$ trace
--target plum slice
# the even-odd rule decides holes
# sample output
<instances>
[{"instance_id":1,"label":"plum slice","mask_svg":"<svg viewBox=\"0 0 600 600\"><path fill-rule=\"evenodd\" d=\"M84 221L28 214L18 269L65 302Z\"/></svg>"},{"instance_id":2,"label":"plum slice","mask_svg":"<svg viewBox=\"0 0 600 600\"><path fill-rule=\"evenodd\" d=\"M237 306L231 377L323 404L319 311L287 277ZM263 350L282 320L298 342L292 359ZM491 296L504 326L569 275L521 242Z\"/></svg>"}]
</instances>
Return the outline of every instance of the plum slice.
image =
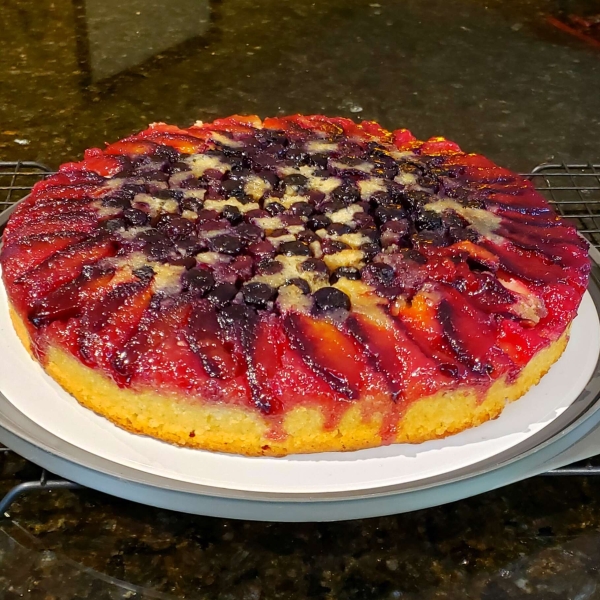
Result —
<instances>
[{"instance_id":1,"label":"plum slice","mask_svg":"<svg viewBox=\"0 0 600 600\"><path fill-rule=\"evenodd\" d=\"M95 263L104 258L115 255L117 249L113 241L107 238L105 234L100 234L73 245L54 254L40 264L15 279L14 283L23 287L20 291L26 301L31 304L66 282L72 281L80 275L84 267Z\"/></svg>"},{"instance_id":2,"label":"plum slice","mask_svg":"<svg viewBox=\"0 0 600 600\"><path fill-rule=\"evenodd\" d=\"M241 371L239 363L233 357L230 349L225 346L224 336L217 318L217 314L213 307L207 302L200 302L193 310L184 331L184 336L193 352L199 359L208 376L212 378L225 379L230 379L239 375Z\"/></svg>"},{"instance_id":3,"label":"plum slice","mask_svg":"<svg viewBox=\"0 0 600 600\"><path fill-rule=\"evenodd\" d=\"M282 406L277 394L276 383L283 367L282 360L283 349L282 344L285 338L281 327L276 318L265 315L255 327L255 332L250 343L245 348L245 352L247 364L247 378L253 402L264 414L274 414L281 411Z\"/></svg>"},{"instance_id":4,"label":"plum slice","mask_svg":"<svg viewBox=\"0 0 600 600\"><path fill-rule=\"evenodd\" d=\"M69 233L47 234L26 237L17 242L5 245L1 257L4 278L9 283L23 274L33 269L55 254L81 241L84 236L81 234L73 232Z\"/></svg>"},{"instance_id":5,"label":"plum slice","mask_svg":"<svg viewBox=\"0 0 600 600\"><path fill-rule=\"evenodd\" d=\"M156 350L165 343L167 339L179 332L188 320L193 307L188 302L182 300L163 307L159 307L155 310L147 310L140 320L134 332L110 360L116 374L116 380L121 385L128 384L136 373L150 366L143 360L151 350Z\"/></svg>"},{"instance_id":6,"label":"plum slice","mask_svg":"<svg viewBox=\"0 0 600 600\"><path fill-rule=\"evenodd\" d=\"M149 306L153 294L151 285L152 279L122 283L114 287L94 304L91 309L82 316L78 343L80 355L85 363L91 366L98 365L112 372L112 366L111 362L117 350L134 332L144 313Z\"/></svg>"},{"instance_id":7,"label":"plum slice","mask_svg":"<svg viewBox=\"0 0 600 600\"><path fill-rule=\"evenodd\" d=\"M475 373L483 375L491 373L492 365L489 361L490 353L496 339L497 329L489 316L467 303L459 293L451 288L444 286L443 296L437 308L437 318L442 326L444 337L460 361Z\"/></svg>"},{"instance_id":8,"label":"plum slice","mask_svg":"<svg viewBox=\"0 0 600 600\"><path fill-rule=\"evenodd\" d=\"M411 340L402 329L400 324L388 322L385 327L381 327L377 321L362 314L351 315L346 322L346 328L361 344L377 367L378 371L385 375L394 401L431 394L441 387L444 380L435 361L423 353L416 343Z\"/></svg>"},{"instance_id":9,"label":"plum slice","mask_svg":"<svg viewBox=\"0 0 600 600\"><path fill-rule=\"evenodd\" d=\"M297 313L290 313L285 318L285 330L293 348L300 353L305 363L316 373L327 382L332 389L350 399L358 398L361 386L361 370L366 367L364 359L354 342L334 325L324 320Z\"/></svg>"},{"instance_id":10,"label":"plum slice","mask_svg":"<svg viewBox=\"0 0 600 600\"><path fill-rule=\"evenodd\" d=\"M563 267L551 261L537 252L523 249L508 243L501 246L492 242L482 241L483 245L498 256L500 263L505 270L514 275L521 278L534 283L551 283L559 281L563 281L568 278L568 274Z\"/></svg>"},{"instance_id":11,"label":"plum slice","mask_svg":"<svg viewBox=\"0 0 600 600\"><path fill-rule=\"evenodd\" d=\"M28 315L29 319L34 326L41 327L55 320L64 320L78 316L81 312L83 303L87 301L107 286L114 274L114 269L90 268L84 270L82 274L73 282L63 285L35 303Z\"/></svg>"}]
</instances>

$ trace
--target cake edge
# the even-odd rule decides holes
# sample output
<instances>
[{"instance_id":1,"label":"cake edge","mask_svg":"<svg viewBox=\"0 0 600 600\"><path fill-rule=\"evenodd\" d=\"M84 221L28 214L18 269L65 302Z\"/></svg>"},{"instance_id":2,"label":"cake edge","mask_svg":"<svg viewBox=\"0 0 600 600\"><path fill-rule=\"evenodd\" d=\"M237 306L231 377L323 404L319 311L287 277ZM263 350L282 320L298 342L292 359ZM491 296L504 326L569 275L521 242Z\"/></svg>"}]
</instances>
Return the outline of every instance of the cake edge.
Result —
<instances>
[{"instance_id":1,"label":"cake edge","mask_svg":"<svg viewBox=\"0 0 600 600\"><path fill-rule=\"evenodd\" d=\"M360 400L353 403L333 429L324 429L325 417L317 407L301 406L294 408L284 419L283 426L286 436L273 436L270 420L248 409L203 401L195 396L192 401L179 394L161 395L152 390L121 388L108 377L88 367L57 346L49 345L44 370L82 405L129 432L144 435L180 446L251 456L280 456L335 451L350 451L380 446L389 443L416 443L443 438L480 425L499 416L507 404L520 398L543 377L564 352L569 339L570 323L564 333L555 341L538 352L527 364L514 382L508 383L505 378L495 381L484 395L473 386L444 391L420 399L411 404L398 421L395 438L384 442L380 434L384 415L366 409L370 405ZM11 303L8 310L16 333L24 347L35 360L27 328Z\"/></svg>"}]
</instances>

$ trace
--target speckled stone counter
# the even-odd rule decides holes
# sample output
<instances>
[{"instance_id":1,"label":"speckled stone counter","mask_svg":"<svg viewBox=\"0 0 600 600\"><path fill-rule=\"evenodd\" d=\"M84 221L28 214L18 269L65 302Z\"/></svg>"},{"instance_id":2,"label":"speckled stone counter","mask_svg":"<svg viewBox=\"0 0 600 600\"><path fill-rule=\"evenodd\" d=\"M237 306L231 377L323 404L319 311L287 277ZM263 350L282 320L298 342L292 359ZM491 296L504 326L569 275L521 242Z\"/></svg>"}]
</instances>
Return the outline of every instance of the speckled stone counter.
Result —
<instances>
[{"instance_id":1,"label":"speckled stone counter","mask_svg":"<svg viewBox=\"0 0 600 600\"><path fill-rule=\"evenodd\" d=\"M295 2L287 0L129 0L22 0L0 3L3 37L0 55L0 160L38 160L52 167L79 157L87 146L100 146L160 120L184 125L238 112L264 116L296 112L333 114L380 121L386 127L408 127L419 136L444 135L511 168L524 171L543 161L600 161L600 51L550 26L545 16L561 11L600 12L597 2L578 0L406 0ZM38 493L22 498L0 522L0 599L60 599L191 598L223 600L318 599L486 599L586 600L600 598L600 479L538 478L451 505L398 516L336 524L264 524L187 516L144 507L90 491ZM0 458L0 492L37 475L37 468L12 455Z\"/></svg>"}]
</instances>

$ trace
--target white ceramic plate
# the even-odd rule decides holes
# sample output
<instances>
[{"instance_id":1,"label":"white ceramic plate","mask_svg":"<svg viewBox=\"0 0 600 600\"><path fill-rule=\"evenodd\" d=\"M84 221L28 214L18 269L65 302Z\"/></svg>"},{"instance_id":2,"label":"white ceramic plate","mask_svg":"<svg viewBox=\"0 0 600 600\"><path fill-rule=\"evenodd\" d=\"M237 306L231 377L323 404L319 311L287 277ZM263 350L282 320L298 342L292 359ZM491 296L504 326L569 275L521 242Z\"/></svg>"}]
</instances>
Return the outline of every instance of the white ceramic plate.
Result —
<instances>
[{"instance_id":1,"label":"white ceramic plate","mask_svg":"<svg viewBox=\"0 0 600 600\"><path fill-rule=\"evenodd\" d=\"M56 436L84 450L117 463L148 473L180 481L232 490L294 494L314 494L360 490L370 490L419 480L452 472L490 458L529 438L557 418L578 396L594 371L600 349L600 325L595 307L589 293L585 295L577 317L572 326L571 339L564 354L537 386L521 399L507 407L498 419L445 439L416 445L402 444L355 452L296 455L283 458L254 458L180 448L146 437L128 433L81 406L43 371L29 356L20 343L10 323L5 289L0 285L0 390L19 411Z\"/></svg>"}]
</instances>

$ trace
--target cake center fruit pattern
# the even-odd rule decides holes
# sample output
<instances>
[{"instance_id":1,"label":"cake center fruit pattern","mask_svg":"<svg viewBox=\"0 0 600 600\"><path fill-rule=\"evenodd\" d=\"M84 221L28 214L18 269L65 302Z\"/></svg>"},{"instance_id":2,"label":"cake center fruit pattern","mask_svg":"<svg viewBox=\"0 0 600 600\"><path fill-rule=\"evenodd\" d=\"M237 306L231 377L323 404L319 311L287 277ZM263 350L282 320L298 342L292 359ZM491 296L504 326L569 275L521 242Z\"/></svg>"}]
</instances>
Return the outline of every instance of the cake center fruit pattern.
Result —
<instances>
[{"instance_id":1,"label":"cake center fruit pattern","mask_svg":"<svg viewBox=\"0 0 600 600\"><path fill-rule=\"evenodd\" d=\"M439 137L420 143L406 129L390 133L373 122L298 116L282 118L233 117L185 129L159 124L102 150L88 150L83 162L63 165L59 173L36 185L29 199L17 208L4 234L3 275L12 305L26 318L35 353L43 363L46 346L54 343L124 387L159 387L198 395L205 401L247 405L276 420L294 405L315 397L328 402L333 416L349 403L370 395L387 397L397 416L415 399L467 383L485 392L496 378L514 379L535 353L558 339L574 316L586 286L589 268L585 243L523 179L479 156L464 153L454 144Z\"/></svg>"}]
</instances>

